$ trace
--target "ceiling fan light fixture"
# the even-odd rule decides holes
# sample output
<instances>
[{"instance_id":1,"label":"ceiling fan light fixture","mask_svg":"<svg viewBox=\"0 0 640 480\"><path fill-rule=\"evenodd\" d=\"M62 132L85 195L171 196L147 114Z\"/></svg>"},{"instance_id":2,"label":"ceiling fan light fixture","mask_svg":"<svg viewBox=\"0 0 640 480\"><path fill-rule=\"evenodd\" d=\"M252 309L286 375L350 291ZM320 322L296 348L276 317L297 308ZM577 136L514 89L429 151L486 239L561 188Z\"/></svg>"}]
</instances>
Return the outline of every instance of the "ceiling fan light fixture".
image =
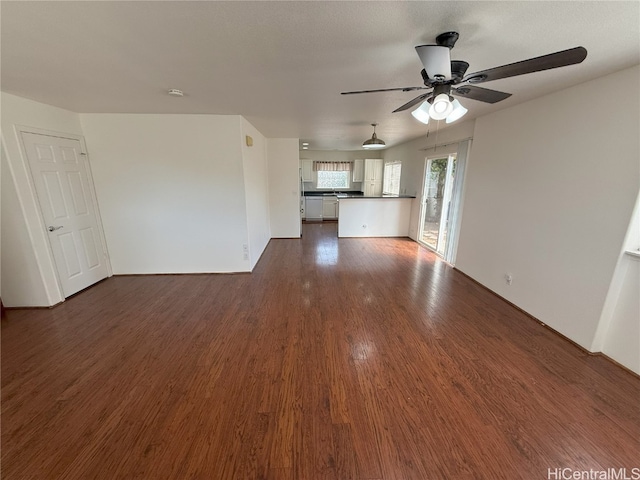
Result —
<instances>
[{"instance_id":1,"label":"ceiling fan light fixture","mask_svg":"<svg viewBox=\"0 0 640 480\"><path fill-rule=\"evenodd\" d=\"M429 121L429 109L432 105L427 101L425 101L416 109L411 112L412 116L419 121L427 125Z\"/></svg>"},{"instance_id":2,"label":"ceiling fan light fixture","mask_svg":"<svg viewBox=\"0 0 640 480\"><path fill-rule=\"evenodd\" d=\"M362 144L362 148L369 149L380 149L385 147L386 145L384 141L378 138L375 132L375 128L377 125L377 123L372 123L374 130L371 138L367 140Z\"/></svg>"},{"instance_id":3,"label":"ceiling fan light fixture","mask_svg":"<svg viewBox=\"0 0 640 480\"><path fill-rule=\"evenodd\" d=\"M465 107L461 105L457 99L453 99L452 106L453 110L446 118L446 124L452 123L457 120L464 116L468 111Z\"/></svg>"},{"instance_id":4,"label":"ceiling fan light fixture","mask_svg":"<svg viewBox=\"0 0 640 480\"><path fill-rule=\"evenodd\" d=\"M429 115L432 119L437 120L442 120L448 117L453 110L453 106L449 96L445 93L441 93L435 97L429 109Z\"/></svg>"}]
</instances>

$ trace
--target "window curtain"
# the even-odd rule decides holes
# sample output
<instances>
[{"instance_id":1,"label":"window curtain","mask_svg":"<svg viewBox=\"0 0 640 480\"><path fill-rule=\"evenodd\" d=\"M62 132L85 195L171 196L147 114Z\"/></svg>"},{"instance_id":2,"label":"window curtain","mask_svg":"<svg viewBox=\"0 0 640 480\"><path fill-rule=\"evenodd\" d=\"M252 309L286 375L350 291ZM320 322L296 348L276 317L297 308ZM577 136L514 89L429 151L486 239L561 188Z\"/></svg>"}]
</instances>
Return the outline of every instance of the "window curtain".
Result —
<instances>
[{"instance_id":1,"label":"window curtain","mask_svg":"<svg viewBox=\"0 0 640 480\"><path fill-rule=\"evenodd\" d=\"M347 161L335 162L327 162L313 161L313 171L352 171L352 162Z\"/></svg>"}]
</instances>

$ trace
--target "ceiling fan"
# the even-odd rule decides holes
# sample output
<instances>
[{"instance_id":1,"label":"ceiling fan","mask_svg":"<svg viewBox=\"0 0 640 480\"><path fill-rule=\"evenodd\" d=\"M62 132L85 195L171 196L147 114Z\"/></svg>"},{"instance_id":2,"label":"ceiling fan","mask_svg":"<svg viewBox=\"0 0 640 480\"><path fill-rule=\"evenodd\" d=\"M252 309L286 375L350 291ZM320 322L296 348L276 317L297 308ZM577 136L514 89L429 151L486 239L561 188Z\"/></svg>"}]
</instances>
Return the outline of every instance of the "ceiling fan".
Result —
<instances>
[{"instance_id":1,"label":"ceiling fan","mask_svg":"<svg viewBox=\"0 0 640 480\"><path fill-rule=\"evenodd\" d=\"M421 106L411 113L424 124L431 118L438 120L446 119L448 123L458 119L467 111L453 96L459 96L492 104L507 99L512 94L476 86L482 83L580 63L587 57L587 50L581 46L465 75L469 65L467 61L451 60L450 53L459 37L458 32L446 32L436 36L436 45L422 45L414 47L424 67L421 72L424 86L379 89L342 92L343 95L392 91L406 91L429 90L396 109L393 113L406 110L422 102Z\"/></svg>"}]
</instances>

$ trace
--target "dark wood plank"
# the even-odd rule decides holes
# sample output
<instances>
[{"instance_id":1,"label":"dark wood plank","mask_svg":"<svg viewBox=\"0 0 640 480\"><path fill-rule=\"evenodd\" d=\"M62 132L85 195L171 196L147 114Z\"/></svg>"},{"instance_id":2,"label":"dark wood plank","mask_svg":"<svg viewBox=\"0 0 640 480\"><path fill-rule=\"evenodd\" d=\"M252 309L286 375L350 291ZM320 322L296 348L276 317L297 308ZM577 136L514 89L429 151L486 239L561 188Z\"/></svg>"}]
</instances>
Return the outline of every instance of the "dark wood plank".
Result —
<instances>
[{"instance_id":1,"label":"dark wood plank","mask_svg":"<svg viewBox=\"0 0 640 480\"><path fill-rule=\"evenodd\" d=\"M306 223L302 240L272 240L253 274L217 275L124 276L107 279L50 310L7 310L2 321L2 477L6 479L177 479L445 479L546 478L549 468L597 469L640 467L640 379L603 358L589 355L458 272L409 239L337 239L335 223Z\"/></svg>"}]
</instances>

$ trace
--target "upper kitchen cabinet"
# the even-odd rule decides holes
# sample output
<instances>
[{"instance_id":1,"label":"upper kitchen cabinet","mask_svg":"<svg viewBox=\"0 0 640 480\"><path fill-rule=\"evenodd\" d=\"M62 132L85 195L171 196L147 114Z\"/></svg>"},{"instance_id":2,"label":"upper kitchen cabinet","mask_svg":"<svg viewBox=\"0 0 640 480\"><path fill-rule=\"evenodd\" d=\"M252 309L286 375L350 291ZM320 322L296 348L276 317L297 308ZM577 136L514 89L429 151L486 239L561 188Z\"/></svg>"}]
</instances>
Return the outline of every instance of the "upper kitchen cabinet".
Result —
<instances>
[{"instance_id":1,"label":"upper kitchen cabinet","mask_svg":"<svg viewBox=\"0 0 640 480\"><path fill-rule=\"evenodd\" d=\"M383 159L364 159L364 179L362 183L362 190L365 196L378 196L382 194L383 185L382 181L383 177Z\"/></svg>"},{"instance_id":2,"label":"upper kitchen cabinet","mask_svg":"<svg viewBox=\"0 0 640 480\"><path fill-rule=\"evenodd\" d=\"M364 180L364 160L362 159L355 159L353 164L352 181L353 182L363 182Z\"/></svg>"},{"instance_id":3,"label":"upper kitchen cabinet","mask_svg":"<svg viewBox=\"0 0 640 480\"><path fill-rule=\"evenodd\" d=\"M301 165L301 174L303 182L313 182L313 160L307 159L303 159L300 161Z\"/></svg>"},{"instance_id":4,"label":"upper kitchen cabinet","mask_svg":"<svg viewBox=\"0 0 640 480\"><path fill-rule=\"evenodd\" d=\"M364 159L364 182L382 182L383 172L383 159Z\"/></svg>"}]
</instances>

